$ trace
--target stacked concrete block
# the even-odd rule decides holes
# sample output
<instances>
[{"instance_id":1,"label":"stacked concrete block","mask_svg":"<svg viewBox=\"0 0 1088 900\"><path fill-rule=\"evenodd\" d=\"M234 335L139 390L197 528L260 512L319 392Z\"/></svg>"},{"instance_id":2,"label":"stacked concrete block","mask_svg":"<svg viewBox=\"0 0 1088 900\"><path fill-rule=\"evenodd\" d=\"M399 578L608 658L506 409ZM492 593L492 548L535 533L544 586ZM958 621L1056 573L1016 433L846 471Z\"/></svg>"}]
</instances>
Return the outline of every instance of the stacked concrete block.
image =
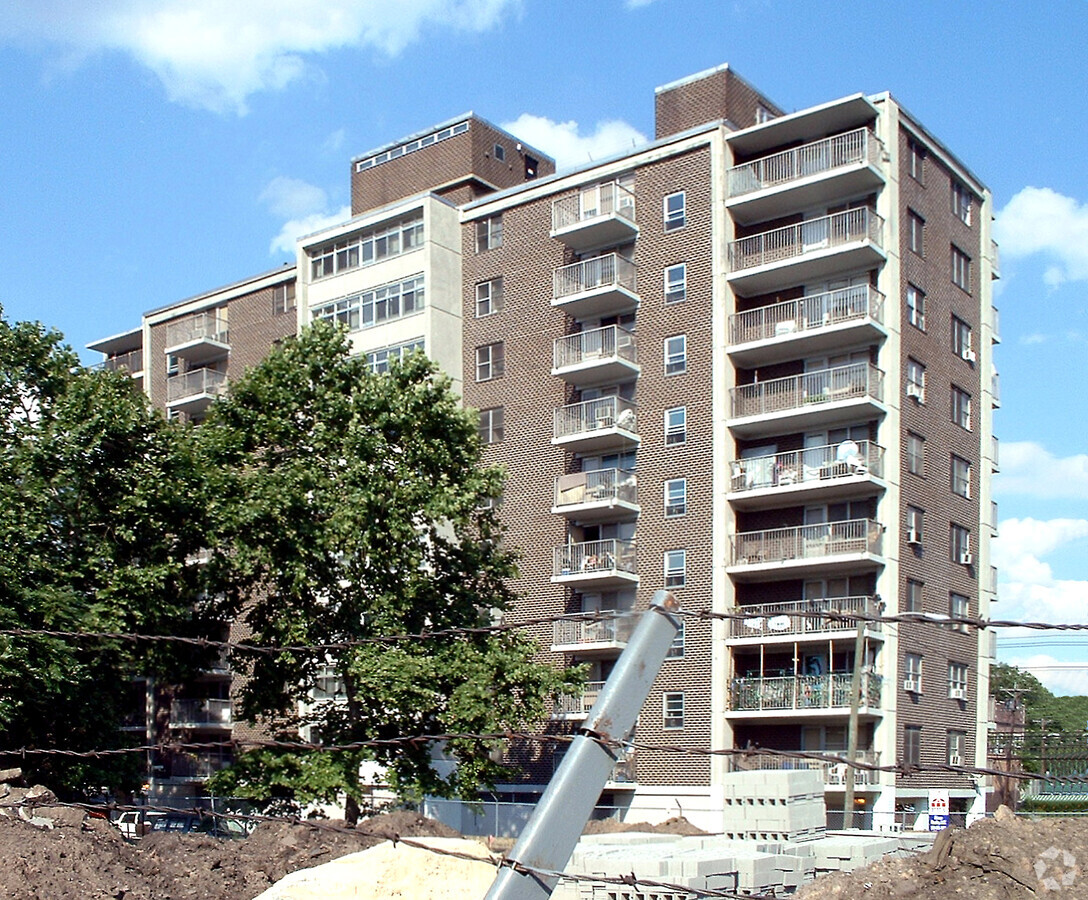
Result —
<instances>
[{"instance_id":1,"label":"stacked concrete block","mask_svg":"<svg viewBox=\"0 0 1088 900\"><path fill-rule=\"evenodd\" d=\"M826 826L826 809L823 780L819 772L812 770L758 770L732 773L725 778L722 833L728 838L764 841L797 841L814 840L824 835Z\"/></svg>"},{"instance_id":2,"label":"stacked concrete block","mask_svg":"<svg viewBox=\"0 0 1088 900\"><path fill-rule=\"evenodd\" d=\"M900 842L894 837L884 837L857 835L836 835L820 841L814 845L815 853L815 866L817 875L834 871L850 871L876 861L886 855L900 852Z\"/></svg>"}]
</instances>

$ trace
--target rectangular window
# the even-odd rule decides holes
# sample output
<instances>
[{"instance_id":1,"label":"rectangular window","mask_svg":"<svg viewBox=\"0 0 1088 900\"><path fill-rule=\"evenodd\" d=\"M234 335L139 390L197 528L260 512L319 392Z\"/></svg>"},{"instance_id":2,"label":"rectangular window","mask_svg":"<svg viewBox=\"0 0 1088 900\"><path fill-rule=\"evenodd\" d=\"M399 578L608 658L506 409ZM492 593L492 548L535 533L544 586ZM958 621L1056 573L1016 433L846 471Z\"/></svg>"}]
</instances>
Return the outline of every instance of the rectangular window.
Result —
<instances>
[{"instance_id":1,"label":"rectangular window","mask_svg":"<svg viewBox=\"0 0 1088 900\"><path fill-rule=\"evenodd\" d=\"M951 766L962 766L966 765L966 732L950 730L947 734L947 763Z\"/></svg>"},{"instance_id":2,"label":"rectangular window","mask_svg":"<svg viewBox=\"0 0 1088 900\"><path fill-rule=\"evenodd\" d=\"M903 762L910 765L919 765L921 761L921 732L922 730L920 726L904 726L904 732L903 755Z\"/></svg>"},{"instance_id":3,"label":"rectangular window","mask_svg":"<svg viewBox=\"0 0 1088 900\"><path fill-rule=\"evenodd\" d=\"M370 328L423 311L425 301L424 276L421 274L400 282L383 285L349 297L339 299L314 308L311 312L313 321L322 320L343 325L350 331Z\"/></svg>"},{"instance_id":4,"label":"rectangular window","mask_svg":"<svg viewBox=\"0 0 1088 900\"><path fill-rule=\"evenodd\" d=\"M923 612L923 595L924 583L916 580L907 580L906 587L903 612Z\"/></svg>"},{"instance_id":5,"label":"rectangular window","mask_svg":"<svg viewBox=\"0 0 1088 900\"><path fill-rule=\"evenodd\" d=\"M922 693L923 677L923 658L920 654L906 653L904 660L904 690L913 693Z\"/></svg>"},{"instance_id":6,"label":"rectangular window","mask_svg":"<svg viewBox=\"0 0 1088 900\"><path fill-rule=\"evenodd\" d=\"M281 285L277 285L273 290L273 298L272 309L273 315L281 315L296 308L295 295L295 282L293 281Z\"/></svg>"},{"instance_id":7,"label":"rectangular window","mask_svg":"<svg viewBox=\"0 0 1088 900\"><path fill-rule=\"evenodd\" d=\"M954 619L965 619L970 617L970 607L969 598L964 595L956 593L950 593L949 598L949 616ZM968 633L970 626L965 623L953 623L952 630Z\"/></svg>"},{"instance_id":8,"label":"rectangular window","mask_svg":"<svg viewBox=\"0 0 1088 900\"><path fill-rule=\"evenodd\" d=\"M965 498L971 498L971 465L969 461L952 454L950 470L950 485L952 492Z\"/></svg>"},{"instance_id":9,"label":"rectangular window","mask_svg":"<svg viewBox=\"0 0 1088 900\"><path fill-rule=\"evenodd\" d=\"M665 692L663 696L663 729L682 729L684 725L684 694L680 692Z\"/></svg>"},{"instance_id":10,"label":"rectangular window","mask_svg":"<svg viewBox=\"0 0 1088 900\"><path fill-rule=\"evenodd\" d=\"M919 403L925 403L925 366L916 360L908 357L906 373L906 395Z\"/></svg>"},{"instance_id":11,"label":"rectangular window","mask_svg":"<svg viewBox=\"0 0 1088 900\"><path fill-rule=\"evenodd\" d=\"M686 549L664 551L664 584L666 588L677 588L685 586L686 578Z\"/></svg>"},{"instance_id":12,"label":"rectangular window","mask_svg":"<svg viewBox=\"0 0 1088 900\"><path fill-rule=\"evenodd\" d=\"M924 219L918 214L912 210L908 210L908 248L919 256L924 256Z\"/></svg>"},{"instance_id":13,"label":"rectangular window","mask_svg":"<svg viewBox=\"0 0 1088 900\"><path fill-rule=\"evenodd\" d=\"M666 658L683 658L685 651L685 621L682 617L679 621L679 626L675 635L666 654Z\"/></svg>"},{"instance_id":14,"label":"rectangular window","mask_svg":"<svg viewBox=\"0 0 1088 900\"><path fill-rule=\"evenodd\" d=\"M500 162L505 161L506 156L505 152L505 148L501 145L496 143L493 151L495 160Z\"/></svg>"},{"instance_id":15,"label":"rectangular window","mask_svg":"<svg viewBox=\"0 0 1088 900\"><path fill-rule=\"evenodd\" d=\"M422 246L423 242L424 228L422 217L415 217L360 233L310 250L311 280L316 280L362 266L367 266L386 258L404 253Z\"/></svg>"},{"instance_id":16,"label":"rectangular window","mask_svg":"<svg viewBox=\"0 0 1088 900\"><path fill-rule=\"evenodd\" d=\"M476 285L476 302L475 313L476 317L483 317L494 314L503 308L503 281L502 276Z\"/></svg>"},{"instance_id":17,"label":"rectangular window","mask_svg":"<svg viewBox=\"0 0 1088 900\"><path fill-rule=\"evenodd\" d=\"M951 205L952 213L964 223L970 225L971 219L972 195L965 186L953 179L951 186Z\"/></svg>"},{"instance_id":18,"label":"rectangular window","mask_svg":"<svg viewBox=\"0 0 1088 900\"><path fill-rule=\"evenodd\" d=\"M665 196L663 203L664 231L669 231L681 228L686 224L686 196L684 191Z\"/></svg>"},{"instance_id":19,"label":"rectangular window","mask_svg":"<svg viewBox=\"0 0 1088 900\"><path fill-rule=\"evenodd\" d=\"M925 442L923 437L914 433L907 433L906 452L908 466L908 470L912 474L924 477L924 450Z\"/></svg>"},{"instance_id":20,"label":"rectangular window","mask_svg":"<svg viewBox=\"0 0 1088 900\"><path fill-rule=\"evenodd\" d=\"M953 284L970 293L971 287L971 258L957 247L953 245L951 249L951 279Z\"/></svg>"},{"instance_id":21,"label":"rectangular window","mask_svg":"<svg viewBox=\"0 0 1088 900\"><path fill-rule=\"evenodd\" d=\"M950 527L950 558L952 562L964 565L973 565L973 558L971 552L970 533L969 529L951 522Z\"/></svg>"},{"instance_id":22,"label":"rectangular window","mask_svg":"<svg viewBox=\"0 0 1088 900\"><path fill-rule=\"evenodd\" d=\"M666 517L678 517L686 514L686 478L665 480L664 485L664 508Z\"/></svg>"},{"instance_id":23,"label":"rectangular window","mask_svg":"<svg viewBox=\"0 0 1088 900\"><path fill-rule=\"evenodd\" d=\"M169 354L166 358L166 373L167 377L179 374L180 370L180 359L177 355Z\"/></svg>"},{"instance_id":24,"label":"rectangular window","mask_svg":"<svg viewBox=\"0 0 1088 900\"><path fill-rule=\"evenodd\" d=\"M953 699L966 700L968 695L968 666L965 664L950 662L948 668L948 696Z\"/></svg>"},{"instance_id":25,"label":"rectangular window","mask_svg":"<svg viewBox=\"0 0 1088 900\"><path fill-rule=\"evenodd\" d=\"M917 181L924 184L924 176L925 150L916 142L912 140L908 142L908 166L910 176Z\"/></svg>"},{"instance_id":26,"label":"rectangular window","mask_svg":"<svg viewBox=\"0 0 1088 900\"><path fill-rule=\"evenodd\" d=\"M687 412L686 407L678 407L665 410L664 419L665 445L677 445L686 443L686 426Z\"/></svg>"},{"instance_id":27,"label":"rectangular window","mask_svg":"<svg viewBox=\"0 0 1088 900\"><path fill-rule=\"evenodd\" d=\"M970 324L953 314L951 322L952 351L959 357L969 362L975 362L975 356L972 346L972 330Z\"/></svg>"},{"instance_id":28,"label":"rectangular window","mask_svg":"<svg viewBox=\"0 0 1088 900\"><path fill-rule=\"evenodd\" d=\"M497 342L485 345L476 348L476 382L488 381L500 377L504 374L504 342Z\"/></svg>"},{"instance_id":29,"label":"rectangular window","mask_svg":"<svg viewBox=\"0 0 1088 900\"><path fill-rule=\"evenodd\" d=\"M686 369L686 335L679 335L666 338L664 344L664 362L665 376L684 373Z\"/></svg>"},{"instance_id":30,"label":"rectangular window","mask_svg":"<svg viewBox=\"0 0 1088 900\"><path fill-rule=\"evenodd\" d=\"M392 362L400 360L416 350L424 351L424 340L420 338L406 343L367 352L365 357L368 367L376 374L382 374L388 371Z\"/></svg>"},{"instance_id":31,"label":"rectangular window","mask_svg":"<svg viewBox=\"0 0 1088 900\"><path fill-rule=\"evenodd\" d=\"M479 436L483 444L493 444L503 440L504 432L504 407L498 407L480 410Z\"/></svg>"},{"instance_id":32,"label":"rectangular window","mask_svg":"<svg viewBox=\"0 0 1088 900\"><path fill-rule=\"evenodd\" d=\"M908 322L921 330L925 331L925 293L913 285L908 285L906 292L906 303Z\"/></svg>"},{"instance_id":33,"label":"rectangular window","mask_svg":"<svg viewBox=\"0 0 1088 900\"><path fill-rule=\"evenodd\" d=\"M951 419L954 423L967 430L971 430L971 395L956 386L951 387Z\"/></svg>"},{"instance_id":34,"label":"rectangular window","mask_svg":"<svg viewBox=\"0 0 1088 900\"><path fill-rule=\"evenodd\" d=\"M922 544L924 533L924 511L917 507L908 505L906 517L907 541L910 544Z\"/></svg>"},{"instance_id":35,"label":"rectangular window","mask_svg":"<svg viewBox=\"0 0 1088 900\"><path fill-rule=\"evenodd\" d=\"M501 247L503 240L503 227L501 215L491 217L477 221L475 226L476 248L477 253Z\"/></svg>"},{"instance_id":36,"label":"rectangular window","mask_svg":"<svg viewBox=\"0 0 1088 900\"><path fill-rule=\"evenodd\" d=\"M664 274L664 288L665 302L668 304L681 302L686 299L686 265L682 263L666 268Z\"/></svg>"}]
</instances>

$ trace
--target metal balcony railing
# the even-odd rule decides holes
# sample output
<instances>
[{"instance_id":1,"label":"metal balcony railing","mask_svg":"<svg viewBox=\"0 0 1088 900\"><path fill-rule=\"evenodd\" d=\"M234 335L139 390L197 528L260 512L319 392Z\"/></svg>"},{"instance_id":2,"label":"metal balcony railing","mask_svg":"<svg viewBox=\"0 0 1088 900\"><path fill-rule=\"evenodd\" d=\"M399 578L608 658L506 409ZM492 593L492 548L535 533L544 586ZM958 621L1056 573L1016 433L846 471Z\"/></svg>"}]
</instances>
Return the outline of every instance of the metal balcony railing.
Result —
<instances>
[{"instance_id":1,"label":"metal balcony railing","mask_svg":"<svg viewBox=\"0 0 1088 900\"><path fill-rule=\"evenodd\" d=\"M807 634L856 630L856 621L831 617L825 614L876 616L880 613L872 596L852 596L755 605L733 608L731 614L739 617L730 619L730 636L734 638ZM875 632L882 630L880 622L869 622L866 627Z\"/></svg>"},{"instance_id":2,"label":"metal balcony railing","mask_svg":"<svg viewBox=\"0 0 1088 900\"><path fill-rule=\"evenodd\" d=\"M868 553L878 555L882 554L883 525L871 519L855 519L792 527L737 533L732 538L731 565L748 565L789 560L809 560L845 554Z\"/></svg>"},{"instance_id":3,"label":"metal balcony railing","mask_svg":"<svg viewBox=\"0 0 1088 900\"><path fill-rule=\"evenodd\" d=\"M829 760L799 758L776 753L772 750L753 754L737 755L730 758L729 769L733 771L800 770L816 770L822 772L826 786L842 786L845 782L846 760L850 758L845 750L833 750L817 751L826 754L834 754L842 758L843 762L834 762ZM879 783L879 772L855 767L855 786L871 786ZM858 750L853 757L858 763L879 766L880 752L871 750ZM798 750L789 752L806 752Z\"/></svg>"},{"instance_id":4,"label":"metal balcony railing","mask_svg":"<svg viewBox=\"0 0 1088 900\"><path fill-rule=\"evenodd\" d=\"M992 435L992 467L994 472L998 472L1000 463L999 454L1000 443L999 439L996 435Z\"/></svg>"},{"instance_id":5,"label":"metal balcony railing","mask_svg":"<svg viewBox=\"0 0 1088 900\"><path fill-rule=\"evenodd\" d=\"M634 334L624 328L614 325L610 325L555 339L553 349L553 366L556 370L602 360L619 359L635 364L637 363L636 343Z\"/></svg>"},{"instance_id":6,"label":"metal balcony railing","mask_svg":"<svg viewBox=\"0 0 1088 900\"><path fill-rule=\"evenodd\" d=\"M632 293L636 292L636 269L634 263L618 254L613 253L578 262L555 269L553 273L553 299L559 301L598 289L617 288L624 288Z\"/></svg>"},{"instance_id":7,"label":"metal balcony railing","mask_svg":"<svg viewBox=\"0 0 1088 900\"><path fill-rule=\"evenodd\" d=\"M100 363L99 367L108 371L135 373L143 371L143 356L142 347L109 358Z\"/></svg>"},{"instance_id":8,"label":"metal balcony railing","mask_svg":"<svg viewBox=\"0 0 1088 900\"><path fill-rule=\"evenodd\" d=\"M992 306L992 336L994 341L1000 343L1001 341L1000 316L999 310L996 306Z\"/></svg>"},{"instance_id":9,"label":"metal balcony railing","mask_svg":"<svg viewBox=\"0 0 1088 900\"><path fill-rule=\"evenodd\" d=\"M991 240L991 251L990 258L993 274L1000 278L1001 267L999 246L996 241Z\"/></svg>"},{"instance_id":10,"label":"metal balcony railing","mask_svg":"<svg viewBox=\"0 0 1088 900\"><path fill-rule=\"evenodd\" d=\"M865 207L808 220L731 242L729 246L730 268L735 271L778 262L851 243L867 240L882 247L883 218Z\"/></svg>"},{"instance_id":11,"label":"metal balcony railing","mask_svg":"<svg viewBox=\"0 0 1088 900\"><path fill-rule=\"evenodd\" d=\"M599 429L615 427L637 435L637 408L635 404L617 396L607 396L561 407L554 411L554 438L559 439Z\"/></svg>"},{"instance_id":12,"label":"metal balcony railing","mask_svg":"<svg viewBox=\"0 0 1088 900\"><path fill-rule=\"evenodd\" d=\"M739 711L828 709L850 707L851 673L841 673L817 676L743 677L733 679L730 685L730 709ZM879 708L881 703L882 677L867 672L861 679L861 707Z\"/></svg>"},{"instance_id":13,"label":"metal balcony railing","mask_svg":"<svg viewBox=\"0 0 1088 900\"><path fill-rule=\"evenodd\" d=\"M232 701L228 699L210 699L190 699L174 700L171 706L171 715L170 724L174 727L183 727L187 725L207 725L230 726L232 722Z\"/></svg>"},{"instance_id":14,"label":"metal balcony railing","mask_svg":"<svg viewBox=\"0 0 1088 900\"><path fill-rule=\"evenodd\" d=\"M228 752L209 751L203 754L184 752L178 752L166 753L161 757L164 777L173 778L207 778L219 771L233 764L233 755Z\"/></svg>"},{"instance_id":15,"label":"metal balcony railing","mask_svg":"<svg viewBox=\"0 0 1088 900\"><path fill-rule=\"evenodd\" d=\"M829 326L868 319L883 324L884 295L869 285L859 285L783 302L735 314L730 316L730 340L732 345L775 338L788 338L797 334L815 330Z\"/></svg>"},{"instance_id":16,"label":"metal balcony railing","mask_svg":"<svg viewBox=\"0 0 1088 900\"><path fill-rule=\"evenodd\" d=\"M616 613L611 615L601 612L602 618L593 620L560 620L553 623L553 645L567 646L608 643L613 644L623 644L627 642L633 630L636 618L633 614Z\"/></svg>"},{"instance_id":17,"label":"metal balcony railing","mask_svg":"<svg viewBox=\"0 0 1088 900\"><path fill-rule=\"evenodd\" d=\"M225 344L229 342L229 332L227 319L213 312L202 312L167 324L166 347L172 347L200 340L208 340Z\"/></svg>"},{"instance_id":18,"label":"metal balcony railing","mask_svg":"<svg viewBox=\"0 0 1088 900\"><path fill-rule=\"evenodd\" d=\"M554 712L558 715L587 715L595 704L604 685L604 681L586 682L583 691L579 694L561 695L557 700Z\"/></svg>"},{"instance_id":19,"label":"metal balcony railing","mask_svg":"<svg viewBox=\"0 0 1088 900\"><path fill-rule=\"evenodd\" d=\"M884 448L873 442L848 440L837 444L808 448L765 456L734 460L731 464L731 492L738 492L775 487L787 487L803 483L869 474L879 478L883 477Z\"/></svg>"},{"instance_id":20,"label":"metal balcony railing","mask_svg":"<svg viewBox=\"0 0 1088 900\"><path fill-rule=\"evenodd\" d=\"M198 368L185 373L171 376L167 380L167 402L174 402L184 398L207 394L217 396L225 392L227 382L225 373L209 368Z\"/></svg>"},{"instance_id":21,"label":"metal balcony railing","mask_svg":"<svg viewBox=\"0 0 1088 900\"><path fill-rule=\"evenodd\" d=\"M866 162L877 166L884 144L866 127L847 132L764 157L731 169L728 174L729 197L735 197L798 180L849 165Z\"/></svg>"},{"instance_id":22,"label":"metal balcony railing","mask_svg":"<svg viewBox=\"0 0 1088 900\"><path fill-rule=\"evenodd\" d=\"M637 574L637 556L634 542L620 539L606 539L602 540L570 544L554 549L553 562L553 576L563 576L577 574L597 574L621 572Z\"/></svg>"},{"instance_id":23,"label":"metal balcony railing","mask_svg":"<svg viewBox=\"0 0 1088 900\"><path fill-rule=\"evenodd\" d=\"M552 206L552 231L557 231L604 216L616 215L635 222L635 195L631 191L615 182L581 189L577 194L555 200Z\"/></svg>"},{"instance_id":24,"label":"metal balcony railing","mask_svg":"<svg viewBox=\"0 0 1088 900\"><path fill-rule=\"evenodd\" d=\"M635 473L626 469L611 468L559 476L555 482L554 506L560 509L592 503L621 501L633 504L637 504L637 483Z\"/></svg>"},{"instance_id":25,"label":"metal balcony railing","mask_svg":"<svg viewBox=\"0 0 1088 900\"><path fill-rule=\"evenodd\" d=\"M866 397L878 401L883 400L883 385L884 373L870 363L861 362L739 386L731 390L732 417L739 418L799 409L810 404L846 400Z\"/></svg>"}]
</instances>

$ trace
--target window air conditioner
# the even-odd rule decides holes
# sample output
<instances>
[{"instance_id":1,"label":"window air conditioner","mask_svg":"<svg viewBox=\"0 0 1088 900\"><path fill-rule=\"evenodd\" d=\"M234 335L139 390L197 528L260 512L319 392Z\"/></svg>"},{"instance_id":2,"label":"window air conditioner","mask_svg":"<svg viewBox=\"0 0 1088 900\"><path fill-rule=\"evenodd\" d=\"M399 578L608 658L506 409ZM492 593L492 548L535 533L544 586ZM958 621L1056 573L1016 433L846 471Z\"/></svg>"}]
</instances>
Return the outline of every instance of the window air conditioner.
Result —
<instances>
[{"instance_id":1,"label":"window air conditioner","mask_svg":"<svg viewBox=\"0 0 1088 900\"><path fill-rule=\"evenodd\" d=\"M952 766L963 766L963 761L961 754L950 754L948 760L948 764Z\"/></svg>"},{"instance_id":2,"label":"window air conditioner","mask_svg":"<svg viewBox=\"0 0 1088 900\"><path fill-rule=\"evenodd\" d=\"M924 401L924 388L919 385L913 383L909 383L906 388L906 395L920 403Z\"/></svg>"},{"instance_id":3,"label":"window air conditioner","mask_svg":"<svg viewBox=\"0 0 1088 900\"><path fill-rule=\"evenodd\" d=\"M907 677L903 683L903 689L908 692L917 693L921 692L920 680L912 677Z\"/></svg>"},{"instance_id":4,"label":"window air conditioner","mask_svg":"<svg viewBox=\"0 0 1088 900\"><path fill-rule=\"evenodd\" d=\"M921 545L922 543L921 536L919 532L913 529L909 529L907 532L907 536L906 540L909 545Z\"/></svg>"},{"instance_id":5,"label":"window air conditioner","mask_svg":"<svg viewBox=\"0 0 1088 900\"><path fill-rule=\"evenodd\" d=\"M959 700L967 700L967 690L963 688L952 688L949 692L949 698Z\"/></svg>"},{"instance_id":6,"label":"window air conditioner","mask_svg":"<svg viewBox=\"0 0 1088 900\"><path fill-rule=\"evenodd\" d=\"M973 562L973 557L970 551L962 551L959 558L959 562L964 565L971 565Z\"/></svg>"},{"instance_id":7,"label":"window air conditioner","mask_svg":"<svg viewBox=\"0 0 1088 900\"><path fill-rule=\"evenodd\" d=\"M963 353L963 359L971 363L976 363L976 355L974 349L966 348Z\"/></svg>"}]
</instances>

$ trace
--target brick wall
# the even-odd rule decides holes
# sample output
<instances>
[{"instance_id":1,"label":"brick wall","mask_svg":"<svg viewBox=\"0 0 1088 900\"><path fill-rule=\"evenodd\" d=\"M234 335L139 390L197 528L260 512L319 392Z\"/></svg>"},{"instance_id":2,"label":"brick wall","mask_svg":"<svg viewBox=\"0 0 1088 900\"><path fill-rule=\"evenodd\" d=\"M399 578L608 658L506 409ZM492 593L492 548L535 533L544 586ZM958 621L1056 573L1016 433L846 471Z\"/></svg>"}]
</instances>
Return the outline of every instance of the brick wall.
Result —
<instances>
[{"instance_id":1,"label":"brick wall","mask_svg":"<svg viewBox=\"0 0 1088 900\"><path fill-rule=\"evenodd\" d=\"M727 119L741 129L757 123L757 109L761 107L777 117L783 111L727 68L720 68L696 80L687 81L674 87L659 90L655 96L655 136L659 139L711 121Z\"/></svg>"}]
</instances>

